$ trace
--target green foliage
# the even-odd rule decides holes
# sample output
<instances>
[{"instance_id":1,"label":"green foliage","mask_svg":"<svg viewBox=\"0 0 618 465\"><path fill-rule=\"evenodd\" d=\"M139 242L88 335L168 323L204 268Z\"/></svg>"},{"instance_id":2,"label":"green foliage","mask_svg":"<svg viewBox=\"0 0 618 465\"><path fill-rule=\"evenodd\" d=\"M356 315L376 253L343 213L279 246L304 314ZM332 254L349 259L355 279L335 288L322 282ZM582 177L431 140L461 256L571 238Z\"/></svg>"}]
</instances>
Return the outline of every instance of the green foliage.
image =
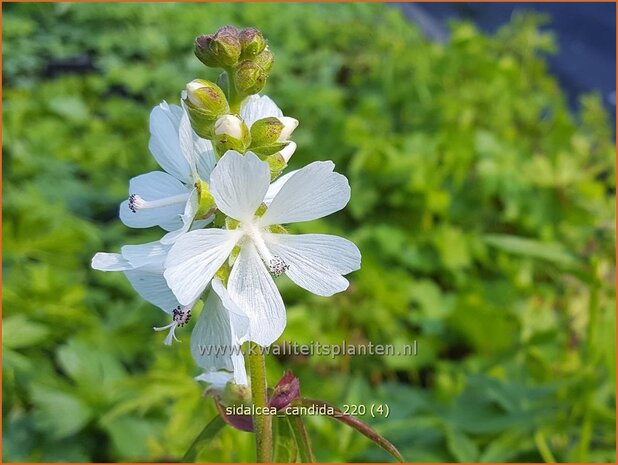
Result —
<instances>
[{"instance_id":1,"label":"green foliage","mask_svg":"<svg viewBox=\"0 0 618 465\"><path fill-rule=\"evenodd\" d=\"M185 83L195 78L216 79L192 55L192 38L228 23L262 28L277 59L266 90L288 114L300 120L292 169L317 159L332 159L351 182L353 197L347 209L325 220L296 225L295 232L337 232L356 241L364 255L362 269L352 275L349 291L325 300L280 280L290 321L281 341L418 344L418 356L268 358L271 384L289 367L301 380L303 394L338 404L389 404L389 418L362 417L412 461L615 461L614 145L607 118L596 95L582 97L579 114L571 115L557 82L547 72L543 56L553 50L553 37L540 30L537 16L518 16L491 38L466 23L454 24L449 44L431 44L391 6L364 4L4 4L3 30L4 123L3 302L3 452L5 461L167 461L180 459L216 411L192 377L198 373L185 342L168 349L151 327L166 322L163 313L140 301L121 274L93 272L88 265L93 253L157 239L161 232L129 230L116 217L130 177L157 168L147 149L149 110L162 99L175 103ZM305 420L318 461L388 461L388 455L342 424L313 416ZM226 428L196 454L200 461L254 461L253 436Z\"/></svg>"}]
</instances>

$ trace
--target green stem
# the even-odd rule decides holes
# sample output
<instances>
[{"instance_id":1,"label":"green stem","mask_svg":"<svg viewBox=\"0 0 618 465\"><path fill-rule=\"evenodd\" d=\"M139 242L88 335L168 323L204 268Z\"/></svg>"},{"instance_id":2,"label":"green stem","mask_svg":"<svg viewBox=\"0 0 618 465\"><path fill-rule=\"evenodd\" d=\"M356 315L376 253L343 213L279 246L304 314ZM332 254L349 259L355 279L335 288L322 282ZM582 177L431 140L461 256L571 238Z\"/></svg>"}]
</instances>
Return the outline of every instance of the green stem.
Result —
<instances>
[{"instance_id":1,"label":"green stem","mask_svg":"<svg viewBox=\"0 0 618 465\"><path fill-rule=\"evenodd\" d=\"M241 97L238 93L235 86L233 79L233 69L226 69L227 79L228 96L228 101L230 108L230 114L240 114L240 105L242 101Z\"/></svg>"},{"instance_id":2,"label":"green stem","mask_svg":"<svg viewBox=\"0 0 618 465\"><path fill-rule=\"evenodd\" d=\"M256 462L272 462L272 418L269 414L264 414L267 406L267 388L265 368L265 358L260 347L251 341L252 349L248 354L249 361L251 382L252 398L254 409L256 413L253 417L254 431L256 439Z\"/></svg>"}]
</instances>

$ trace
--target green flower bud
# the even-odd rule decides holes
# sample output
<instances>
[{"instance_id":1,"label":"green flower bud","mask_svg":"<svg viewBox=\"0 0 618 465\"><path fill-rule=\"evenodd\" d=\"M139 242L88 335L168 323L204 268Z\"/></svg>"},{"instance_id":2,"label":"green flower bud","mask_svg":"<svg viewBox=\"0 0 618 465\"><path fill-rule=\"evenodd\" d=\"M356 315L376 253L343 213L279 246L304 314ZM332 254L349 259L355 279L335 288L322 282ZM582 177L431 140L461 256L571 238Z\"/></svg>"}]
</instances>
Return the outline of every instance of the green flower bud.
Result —
<instances>
[{"instance_id":1,"label":"green flower bud","mask_svg":"<svg viewBox=\"0 0 618 465\"><path fill-rule=\"evenodd\" d=\"M215 149L220 157L228 150L235 150L241 153L245 153L250 144L251 139L249 131L245 123L239 117L232 115L224 115L217 120L214 125L214 135Z\"/></svg>"},{"instance_id":2,"label":"green flower bud","mask_svg":"<svg viewBox=\"0 0 618 465\"><path fill-rule=\"evenodd\" d=\"M288 165L281 153L276 153L265 158L265 160L268 164L270 169L271 175L271 181L277 178L285 168Z\"/></svg>"},{"instance_id":3,"label":"green flower bud","mask_svg":"<svg viewBox=\"0 0 618 465\"><path fill-rule=\"evenodd\" d=\"M240 30L239 37L242 49L242 56L245 58L250 58L262 52L266 46L266 42L261 32L254 28L251 27Z\"/></svg>"},{"instance_id":4,"label":"green flower bud","mask_svg":"<svg viewBox=\"0 0 618 465\"><path fill-rule=\"evenodd\" d=\"M221 398L221 404L226 405L251 405L251 389L247 386L241 385L231 382L226 385Z\"/></svg>"},{"instance_id":5,"label":"green flower bud","mask_svg":"<svg viewBox=\"0 0 618 465\"><path fill-rule=\"evenodd\" d=\"M274 56L272 52L271 53L267 46L264 50L253 59L254 63L261 67L264 72L268 74L271 70L274 62Z\"/></svg>"},{"instance_id":6,"label":"green flower bud","mask_svg":"<svg viewBox=\"0 0 618 465\"><path fill-rule=\"evenodd\" d=\"M242 94L247 95L255 94L261 91L266 83L267 73L259 66L250 60L244 60L237 68L234 73L234 81L237 91Z\"/></svg>"},{"instance_id":7,"label":"green flower bud","mask_svg":"<svg viewBox=\"0 0 618 465\"><path fill-rule=\"evenodd\" d=\"M207 66L224 68L234 66L238 61L242 49L241 47L238 29L232 26L224 26L217 31L214 35L204 35L196 37L194 52L198 59Z\"/></svg>"},{"instance_id":8,"label":"green flower bud","mask_svg":"<svg viewBox=\"0 0 618 465\"><path fill-rule=\"evenodd\" d=\"M207 218L216 212L216 204L213 196L210 192L208 183L201 180L196 184L198 195L198 210L196 214L196 218Z\"/></svg>"},{"instance_id":9,"label":"green flower bud","mask_svg":"<svg viewBox=\"0 0 618 465\"><path fill-rule=\"evenodd\" d=\"M197 79L190 82L186 86L186 96L185 103L191 108L200 110L205 117L209 117L214 120L219 116L230 112L227 100L221 88L208 80Z\"/></svg>"},{"instance_id":10,"label":"green flower bud","mask_svg":"<svg viewBox=\"0 0 618 465\"><path fill-rule=\"evenodd\" d=\"M291 134L298 125L298 121L296 119L288 117L268 117L256 121L251 127L251 133L252 145L257 147L272 144L278 142L287 142Z\"/></svg>"}]
</instances>

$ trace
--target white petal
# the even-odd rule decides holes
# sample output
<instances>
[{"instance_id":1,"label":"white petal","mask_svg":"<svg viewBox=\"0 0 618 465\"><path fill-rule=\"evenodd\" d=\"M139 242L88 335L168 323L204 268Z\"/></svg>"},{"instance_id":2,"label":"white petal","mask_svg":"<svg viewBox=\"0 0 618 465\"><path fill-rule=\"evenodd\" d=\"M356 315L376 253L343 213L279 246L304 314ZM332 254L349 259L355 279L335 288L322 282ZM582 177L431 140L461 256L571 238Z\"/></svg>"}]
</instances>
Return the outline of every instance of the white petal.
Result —
<instances>
[{"instance_id":1,"label":"white petal","mask_svg":"<svg viewBox=\"0 0 618 465\"><path fill-rule=\"evenodd\" d=\"M150 131L151 135L149 143L149 149L160 166L167 172L176 178L187 183L191 183L191 168L181 148L181 144L179 134L180 121L184 112L180 107L163 102L153 109L150 116Z\"/></svg>"},{"instance_id":2,"label":"white petal","mask_svg":"<svg viewBox=\"0 0 618 465\"><path fill-rule=\"evenodd\" d=\"M141 208L134 212L129 207L129 201L124 201L120 206L120 219L126 226L137 228L145 228L159 225L167 230L174 230L182 226L180 216L183 212L186 200L182 199L174 202L170 201L169 205L152 208ZM139 195L144 201L163 201L185 195L189 195L190 191L180 182L166 173L155 171L132 178L130 182L129 193Z\"/></svg>"},{"instance_id":3,"label":"white petal","mask_svg":"<svg viewBox=\"0 0 618 465\"><path fill-rule=\"evenodd\" d=\"M290 179L292 175L299 170L294 170L280 177L270 185L264 198L263 202L268 206L276 195L281 189L284 184Z\"/></svg>"},{"instance_id":4,"label":"white petal","mask_svg":"<svg viewBox=\"0 0 618 465\"><path fill-rule=\"evenodd\" d=\"M202 368L209 370L226 369L233 372L231 356L236 345L232 337L232 331L230 323L229 313L216 293L211 290L191 335L191 352L196 363Z\"/></svg>"},{"instance_id":5,"label":"white petal","mask_svg":"<svg viewBox=\"0 0 618 465\"><path fill-rule=\"evenodd\" d=\"M254 122L260 119L270 117L281 117L284 115L277 105L267 96L260 96L256 94L246 98L243 104L239 114L249 128L251 127Z\"/></svg>"},{"instance_id":6,"label":"white petal","mask_svg":"<svg viewBox=\"0 0 618 465\"><path fill-rule=\"evenodd\" d=\"M233 354L231 358L233 367L234 376L234 380L236 384L243 385L248 385L248 379L247 372L245 366L245 362L244 357L241 352L238 352Z\"/></svg>"},{"instance_id":7,"label":"white petal","mask_svg":"<svg viewBox=\"0 0 618 465\"><path fill-rule=\"evenodd\" d=\"M289 278L297 284L307 290L321 296L329 296L347 289L349 283L342 275L359 269L361 257L360 252L354 243L337 236L320 234L289 235L285 234L272 234L268 233L263 236L270 251L284 260L290 266L286 273Z\"/></svg>"},{"instance_id":8,"label":"white petal","mask_svg":"<svg viewBox=\"0 0 618 465\"><path fill-rule=\"evenodd\" d=\"M96 254L92 259L91 265L93 269L104 271L124 271L132 268L129 262L119 254L113 253L105 253L101 252Z\"/></svg>"},{"instance_id":9,"label":"white petal","mask_svg":"<svg viewBox=\"0 0 618 465\"><path fill-rule=\"evenodd\" d=\"M279 292L271 276L266 269L255 247L252 242L247 241L241 248L241 252L237 258L232 269L228 283L228 291L231 297L246 314L249 318L250 324L248 339L262 346L267 346L273 343L283 332L286 322L285 308Z\"/></svg>"},{"instance_id":10,"label":"white petal","mask_svg":"<svg viewBox=\"0 0 618 465\"><path fill-rule=\"evenodd\" d=\"M179 304L176 298L168 286L163 275L163 270L158 272L148 271L144 269L138 269L125 271L125 275L137 293L145 300L160 308L167 313L171 313L174 308Z\"/></svg>"},{"instance_id":11,"label":"white petal","mask_svg":"<svg viewBox=\"0 0 618 465\"><path fill-rule=\"evenodd\" d=\"M233 380L233 375L230 373L222 371L210 371L197 376L194 378L198 381L202 381L210 384L209 388L218 391L223 391L227 383Z\"/></svg>"},{"instance_id":12,"label":"white petal","mask_svg":"<svg viewBox=\"0 0 618 465\"><path fill-rule=\"evenodd\" d=\"M194 133L194 146L196 161L197 172L200 178L208 183L212 171L216 164L215 150L212 144L209 140L203 139L198 136Z\"/></svg>"},{"instance_id":13,"label":"white petal","mask_svg":"<svg viewBox=\"0 0 618 465\"><path fill-rule=\"evenodd\" d=\"M182 119L187 118L189 129L186 128L184 121L181 124L181 131L184 130L186 134L190 134L192 142L191 147L187 147L188 149L187 153L190 154L190 164L195 175L195 169L200 179L207 182L209 181L210 175L216 164L216 159L214 147L210 141L199 137L192 129L190 125L190 121L187 114L188 110L182 99L181 101L182 107L185 114Z\"/></svg>"},{"instance_id":14,"label":"white petal","mask_svg":"<svg viewBox=\"0 0 618 465\"><path fill-rule=\"evenodd\" d=\"M333 171L335 165L331 162L313 162L298 171L287 180L272 201L266 212L261 219L263 225L308 221L323 217L340 210L348 203L350 196L350 188L346 177Z\"/></svg>"},{"instance_id":15,"label":"white petal","mask_svg":"<svg viewBox=\"0 0 618 465\"><path fill-rule=\"evenodd\" d=\"M218 296L224 306L228 311L230 315L229 315L233 337L236 343L241 344L247 340L246 336L247 336L249 329L249 320L246 314L232 299L228 291L219 279L215 278L212 282L212 289Z\"/></svg>"},{"instance_id":16,"label":"white petal","mask_svg":"<svg viewBox=\"0 0 618 465\"><path fill-rule=\"evenodd\" d=\"M206 229L189 232L178 238L170 250L165 265L166 269L164 275L169 286L182 305L188 305L198 299L216 272L228 257L240 236L240 232L220 229Z\"/></svg>"},{"instance_id":17,"label":"white petal","mask_svg":"<svg viewBox=\"0 0 618 465\"><path fill-rule=\"evenodd\" d=\"M126 245L121 248L122 256L130 263L133 268L147 268L151 271L159 271L162 275L164 262L171 246L162 244L158 241L137 245Z\"/></svg>"},{"instance_id":18,"label":"white petal","mask_svg":"<svg viewBox=\"0 0 618 465\"><path fill-rule=\"evenodd\" d=\"M244 156L234 151L228 151L219 161L211 174L210 185L211 192L218 208L228 216L240 221L244 221L252 219L257 209L263 200L270 183L270 170L267 163L262 161L252 152L248 152Z\"/></svg>"}]
</instances>

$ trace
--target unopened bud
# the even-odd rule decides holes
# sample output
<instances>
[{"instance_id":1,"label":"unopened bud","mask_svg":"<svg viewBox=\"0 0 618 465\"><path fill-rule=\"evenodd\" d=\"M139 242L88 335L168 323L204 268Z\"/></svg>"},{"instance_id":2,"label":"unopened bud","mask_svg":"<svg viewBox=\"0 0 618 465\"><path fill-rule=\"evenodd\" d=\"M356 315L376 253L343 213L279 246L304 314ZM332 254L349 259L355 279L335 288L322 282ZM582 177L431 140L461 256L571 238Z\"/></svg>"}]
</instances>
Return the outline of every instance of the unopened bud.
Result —
<instances>
[{"instance_id":1,"label":"unopened bud","mask_svg":"<svg viewBox=\"0 0 618 465\"><path fill-rule=\"evenodd\" d=\"M251 27L240 30L239 37L242 49L242 56L246 58L251 58L260 53L266 48L266 42L261 32L254 28Z\"/></svg>"},{"instance_id":2,"label":"unopened bud","mask_svg":"<svg viewBox=\"0 0 618 465\"><path fill-rule=\"evenodd\" d=\"M208 80L197 79L190 82L186 85L186 97L185 102L188 106L201 111L203 115L214 119L223 114L229 113L229 107L225 96L221 88Z\"/></svg>"},{"instance_id":3,"label":"unopened bud","mask_svg":"<svg viewBox=\"0 0 618 465\"><path fill-rule=\"evenodd\" d=\"M196 218L207 218L215 212L216 208L216 204L213 196L210 192L208 183L201 180L200 179L196 185L198 194L198 209L196 213Z\"/></svg>"},{"instance_id":4,"label":"unopened bud","mask_svg":"<svg viewBox=\"0 0 618 465\"><path fill-rule=\"evenodd\" d=\"M232 26L224 26L217 31L214 35L203 35L196 38L194 51L197 58L209 67L219 67L224 68L233 66L237 63L241 52L241 47L238 29Z\"/></svg>"},{"instance_id":5,"label":"unopened bud","mask_svg":"<svg viewBox=\"0 0 618 465\"><path fill-rule=\"evenodd\" d=\"M245 123L239 117L232 115L224 115L217 120L214 125L214 137L215 147L218 155L221 156L228 150L235 150L244 154L250 143L250 133Z\"/></svg>"},{"instance_id":6,"label":"unopened bud","mask_svg":"<svg viewBox=\"0 0 618 465\"><path fill-rule=\"evenodd\" d=\"M266 157L265 160L268 163L271 174L271 181L277 178L285 168L287 164L284 158L279 151L274 154Z\"/></svg>"},{"instance_id":7,"label":"unopened bud","mask_svg":"<svg viewBox=\"0 0 618 465\"><path fill-rule=\"evenodd\" d=\"M274 56L272 52L267 47L253 59L253 62L262 68L262 70L268 74L271 70L274 62Z\"/></svg>"},{"instance_id":8,"label":"unopened bud","mask_svg":"<svg viewBox=\"0 0 618 465\"><path fill-rule=\"evenodd\" d=\"M261 91L266 83L267 73L261 67L250 60L245 60L239 65L234 74L234 81L236 88L241 94L248 95L255 94Z\"/></svg>"},{"instance_id":9,"label":"unopened bud","mask_svg":"<svg viewBox=\"0 0 618 465\"><path fill-rule=\"evenodd\" d=\"M268 117L256 121L251 127L251 131L252 145L257 146L269 145L278 142L286 142L289 138L291 134L298 125L298 121L296 119L289 117Z\"/></svg>"}]
</instances>

